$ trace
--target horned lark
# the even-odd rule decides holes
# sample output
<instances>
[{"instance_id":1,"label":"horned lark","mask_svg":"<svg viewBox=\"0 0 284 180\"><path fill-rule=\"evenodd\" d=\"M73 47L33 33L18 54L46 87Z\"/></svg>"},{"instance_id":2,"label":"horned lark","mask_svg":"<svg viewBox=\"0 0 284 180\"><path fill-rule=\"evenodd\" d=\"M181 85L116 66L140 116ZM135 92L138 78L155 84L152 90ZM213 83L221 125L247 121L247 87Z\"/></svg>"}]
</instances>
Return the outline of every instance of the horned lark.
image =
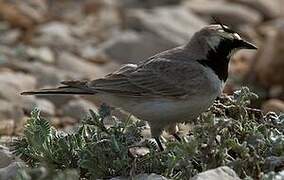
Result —
<instances>
[{"instance_id":1,"label":"horned lark","mask_svg":"<svg viewBox=\"0 0 284 180\"><path fill-rule=\"evenodd\" d=\"M47 94L47 95L64 94L95 95L102 101L115 107L119 107L129 112L139 118L148 122L150 126L152 135L156 140L160 148L162 148L159 138L163 130L167 128L174 136L176 132L176 123L183 122L187 122L197 117L211 106L216 98L221 94L223 87L228 75L228 64L231 56L237 49L257 49L254 45L244 40L235 32L226 26L221 24L207 26L195 33L190 41L185 45L159 53L137 64L128 64L123 66L118 70L108 75L103 78L90 81L66 81L62 82L63 86L52 89L44 89L37 91L30 91L21 93L24 95Z\"/></svg>"}]
</instances>

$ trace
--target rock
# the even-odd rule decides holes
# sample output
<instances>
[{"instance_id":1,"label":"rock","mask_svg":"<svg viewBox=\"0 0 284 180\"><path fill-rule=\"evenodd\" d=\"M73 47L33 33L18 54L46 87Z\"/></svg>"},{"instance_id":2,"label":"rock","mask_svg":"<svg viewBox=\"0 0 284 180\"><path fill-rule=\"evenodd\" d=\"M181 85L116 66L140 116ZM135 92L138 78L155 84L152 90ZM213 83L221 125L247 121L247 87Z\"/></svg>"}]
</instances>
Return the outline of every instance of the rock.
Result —
<instances>
[{"instance_id":1,"label":"rock","mask_svg":"<svg viewBox=\"0 0 284 180\"><path fill-rule=\"evenodd\" d=\"M19 91L19 92L24 90L31 89L35 88L36 84L36 78L30 75L22 73L14 72L0 72L0 84L4 83L12 86Z\"/></svg>"},{"instance_id":2,"label":"rock","mask_svg":"<svg viewBox=\"0 0 284 180\"><path fill-rule=\"evenodd\" d=\"M83 22L85 26L85 27L89 27L89 31L91 28L93 34L99 39L103 40L110 37L111 36L120 30L123 26L123 15L124 13L119 6L119 1L113 0L97 0L95 1L91 0L86 1L86 2L83 7L83 11L87 14L90 15L88 17L89 22L85 21L87 24ZM90 38L90 36L87 37Z\"/></svg>"},{"instance_id":3,"label":"rock","mask_svg":"<svg viewBox=\"0 0 284 180\"><path fill-rule=\"evenodd\" d=\"M250 73L251 68L253 61L254 63L254 59L256 52L257 51L244 50L240 50L231 58L229 66L229 74L234 75L232 76L237 76L241 78Z\"/></svg>"},{"instance_id":4,"label":"rock","mask_svg":"<svg viewBox=\"0 0 284 180\"><path fill-rule=\"evenodd\" d=\"M57 129L61 127L61 119L57 117L53 117L49 119L49 121L51 125L52 126Z\"/></svg>"},{"instance_id":5,"label":"rock","mask_svg":"<svg viewBox=\"0 0 284 180\"><path fill-rule=\"evenodd\" d=\"M1 1L0 4L0 17L9 23L11 26L24 29L30 29L34 24L35 23L34 20L29 17L26 16L16 5L5 1Z\"/></svg>"},{"instance_id":6,"label":"rock","mask_svg":"<svg viewBox=\"0 0 284 180\"><path fill-rule=\"evenodd\" d=\"M282 43L284 40L284 21L282 21L282 25L279 21L278 27L279 26L276 30L272 31L268 34L267 33L267 38L265 42L259 49L255 58L254 66L252 67L252 71L251 71L255 79L255 81L264 86L267 88L274 86L279 86L284 87L284 75L283 71L284 67L284 44Z\"/></svg>"},{"instance_id":7,"label":"rock","mask_svg":"<svg viewBox=\"0 0 284 180\"><path fill-rule=\"evenodd\" d=\"M166 180L168 179L160 175L153 173L149 174L141 174L136 176L135 179L140 180Z\"/></svg>"},{"instance_id":8,"label":"rock","mask_svg":"<svg viewBox=\"0 0 284 180\"><path fill-rule=\"evenodd\" d=\"M279 157L275 156L270 156L271 157L267 157L265 160L264 164L264 168L266 171L267 172L272 172L270 171L278 172L280 169L281 171L284 165L284 157L282 156Z\"/></svg>"},{"instance_id":9,"label":"rock","mask_svg":"<svg viewBox=\"0 0 284 180\"><path fill-rule=\"evenodd\" d=\"M150 153L150 152L149 148L143 147L133 147L135 148L130 148L129 151L133 157L140 157L145 156L145 155Z\"/></svg>"},{"instance_id":10,"label":"rock","mask_svg":"<svg viewBox=\"0 0 284 180\"><path fill-rule=\"evenodd\" d=\"M8 166L0 169L0 179L3 180L10 180L15 178L19 169L25 166L24 163L20 162L14 162L12 163Z\"/></svg>"},{"instance_id":11,"label":"rock","mask_svg":"<svg viewBox=\"0 0 284 180\"><path fill-rule=\"evenodd\" d=\"M127 19L129 27L140 31L147 31L152 33L158 36L159 38L170 42L172 46L180 45L185 43L189 41L190 37L197 31L204 27L206 24L205 22L195 15L188 9L181 6L172 6L170 7L161 7L149 10L144 10L140 9L136 10L129 10Z\"/></svg>"},{"instance_id":12,"label":"rock","mask_svg":"<svg viewBox=\"0 0 284 180\"><path fill-rule=\"evenodd\" d=\"M101 52L111 59L112 59L121 64L132 62L132 63L136 63L141 60L149 57L155 54L160 52L174 47L176 45L174 45L170 42L164 39L159 38L159 37L147 32L141 33L137 33L132 31L128 31L102 44L99 48Z\"/></svg>"},{"instance_id":13,"label":"rock","mask_svg":"<svg viewBox=\"0 0 284 180\"><path fill-rule=\"evenodd\" d=\"M249 24L249 25L261 23L262 18L261 14L257 11L255 10L239 4L230 3L222 1L199 0L192 0L194 1L190 1L186 2L186 6L191 10L196 13L202 16L209 17L214 17L218 19L223 23L231 26L232 27L238 27L241 25Z\"/></svg>"},{"instance_id":14,"label":"rock","mask_svg":"<svg viewBox=\"0 0 284 180\"><path fill-rule=\"evenodd\" d=\"M37 23L41 23L46 20L48 11L49 11L49 6L48 1L44 0L40 1L30 0L24 0L26 1L21 1L16 3L18 8L22 11L24 15L30 18L35 22Z\"/></svg>"},{"instance_id":15,"label":"rock","mask_svg":"<svg viewBox=\"0 0 284 180\"><path fill-rule=\"evenodd\" d=\"M76 100L72 100L62 107L62 115L64 116L68 116L73 118L77 120L81 120L83 118L88 114L90 109L97 111L97 107L93 104L90 102L86 100L80 99L74 99Z\"/></svg>"},{"instance_id":16,"label":"rock","mask_svg":"<svg viewBox=\"0 0 284 180\"><path fill-rule=\"evenodd\" d=\"M84 77L77 73L69 72L66 71L47 64L43 64L39 62L22 62L16 61L18 62L12 62L11 66L16 69L20 69L22 71L28 72L37 78L37 83L38 81L37 87L42 88L47 88L52 87L59 86L60 82L65 80L78 79L84 79L82 78ZM52 103L58 107L65 103L74 98L74 96L42 96L40 95L37 97L47 99L52 102ZM37 89L34 87L28 87L23 90L22 90L18 92L24 91ZM1 89L0 92L1 94Z\"/></svg>"},{"instance_id":17,"label":"rock","mask_svg":"<svg viewBox=\"0 0 284 180\"><path fill-rule=\"evenodd\" d=\"M10 136L4 135L0 137L0 144L10 144L19 138L18 136Z\"/></svg>"},{"instance_id":18,"label":"rock","mask_svg":"<svg viewBox=\"0 0 284 180\"><path fill-rule=\"evenodd\" d=\"M12 72L6 71L8 72L3 71L5 72L0 72L0 99L5 100L7 105L7 109L6 110L0 107L1 110L3 115L3 111L5 111L7 115L7 112L8 109L13 109L14 105L8 105L8 102L13 102L14 104L19 103L23 102L21 101L26 97L21 96L20 93L21 92L28 89L34 89L36 85L36 80L33 76L21 73ZM5 117L8 118L12 118L10 115ZM0 115L2 118L4 117ZM8 114L11 114L12 113L8 113ZM16 109L15 112L17 111Z\"/></svg>"},{"instance_id":19,"label":"rock","mask_svg":"<svg viewBox=\"0 0 284 180\"><path fill-rule=\"evenodd\" d=\"M282 113L284 113L284 101L277 99L271 99L263 103L262 108L260 109L262 109L264 113L273 112L275 112L279 114Z\"/></svg>"},{"instance_id":20,"label":"rock","mask_svg":"<svg viewBox=\"0 0 284 180\"><path fill-rule=\"evenodd\" d=\"M263 0L231 0L228 2L233 2L245 5L246 6L255 10L256 10L261 13L265 20L266 19L272 19L277 17L280 16L281 10L282 5L281 7L280 1L276 0L271 1Z\"/></svg>"},{"instance_id":21,"label":"rock","mask_svg":"<svg viewBox=\"0 0 284 180\"><path fill-rule=\"evenodd\" d=\"M112 63L112 60L106 56L106 55L102 53L98 53L97 47L96 47L93 45L88 44L88 45L81 47L80 48L80 56L87 60L96 64L101 64Z\"/></svg>"},{"instance_id":22,"label":"rock","mask_svg":"<svg viewBox=\"0 0 284 180\"><path fill-rule=\"evenodd\" d=\"M28 48L27 51L27 56L28 54L29 58L32 58L38 60L39 60L45 63L54 63L55 59L55 55L54 54L51 50L50 48L46 47L41 47L39 48Z\"/></svg>"},{"instance_id":23,"label":"rock","mask_svg":"<svg viewBox=\"0 0 284 180\"><path fill-rule=\"evenodd\" d=\"M193 180L240 180L240 179L234 171L230 168L226 166L223 166L218 168L209 170L198 174L192 178L190 179Z\"/></svg>"},{"instance_id":24,"label":"rock","mask_svg":"<svg viewBox=\"0 0 284 180\"><path fill-rule=\"evenodd\" d=\"M21 34L20 30L16 29L13 30L11 29L8 30L4 32L1 32L0 39L3 44L6 44L11 45L15 43L17 43L17 42L19 39Z\"/></svg>"},{"instance_id":25,"label":"rock","mask_svg":"<svg viewBox=\"0 0 284 180\"><path fill-rule=\"evenodd\" d=\"M72 35L71 26L67 24L60 22L53 21L55 22L51 22L43 24L44 25L39 26L37 32L38 36L33 38L32 40L33 44L49 46L54 47L58 49L71 47L76 44L76 40Z\"/></svg>"},{"instance_id":26,"label":"rock","mask_svg":"<svg viewBox=\"0 0 284 180\"><path fill-rule=\"evenodd\" d=\"M7 166L13 162L15 158L14 158L12 154L7 147L0 145L0 168L6 167Z\"/></svg>"},{"instance_id":27,"label":"rock","mask_svg":"<svg viewBox=\"0 0 284 180\"><path fill-rule=\"evenodd\" d=\"M64 117L60 118L60 125L63 127L74 126L77 122L78 124L78 120L80 120L87 114L83 115L82 114L81 118L77 119L75 119L71 117Z\"/></svg>"},{"instance_id":28,"label":"rock","mask_svg":"<svg viewBox=\"0 0 284 180\"><path fill-rule=\"evenodd\" d=\"M7 119L5 120L1 119L0 128L0 135L6 135L10 136L14 133L15 129L15 121L11 119Z\"/></svg>"},{"instance_id":29,"label":"rock","mask_svg":"<svg viewBox=\"0 0 284 180\"><path fill-rule=\"evenodd\" d=\"M0 65L3 65L8 64L9 60L9 56L14 52L9 46L1 45L0 46Z\"/></svg>"},{"instance_id":30,"label":"rock","mask_svg":"<svg viewBox=\"0 0 284 180\"><path fill-rule=\"evenodd\" d=\"M284 100L284 86L278 85L270 87L268 94L269 97L272 98L276 98Z\"/></svg>"},{"instance_id":31,"label":"rock","mask_svg":"<svg viewBox=\"0 0 284 180\"><path fill-rule=\"evenodd\" d=\"M14 85L7 83L0 83L0 99L1 99L11 102L20 102L22 100L22 96L20 96L20 90L16 88L15 87Z\"/></svg>"},{"instance_id":32,"label":"rock","mask_svg":"<svg viewBox=\"0 0 284 180\"><path fill-rule=\"evenodd\" d=\"M66 80L75 79L79 79L83 78L83 76L77 73L71 72L66 71L66 70L55 67L47 64L43 64L39 62L28 62L30 63L24 62L14 62L13 65L16 68L20 69L31 74L36 78L38 83L37 84L38 87L51 86L53 87L58 85L61 81ZM25 90L30 89L34 89L34 87L28 87L30 88L25 88Z\"/></svg>"},{"instance_id":33,"label":"rock","mask_svg":"<svg viewBox=\"0 0 284 180\"><path fill-rule=\"evenodd\" d=\"M26 112L31 112L34 108L38 108L41 112L43 116L54 116L55 114L55 107L53 103L45 99L43 99L30 97L23 100L23 108L24 108Z\"/></svg>"},{"instance_id":34,"label":"rock","mask_svg":"<svg viewBox=\"0 0 284 180\"><path fill-rule=\"evenodd\" d=\"M85 78L95 79L96 78L101 77L106 74L100 67L83 59L70 53L65 52L61 52L58 58L58 62L57 63L58 67L69 72L69 71L82 76Z\"/></svg>"},{"instance_id":35,"label":"rock","mask_svg":"<svg viewBox=\"0 0 284 180\"><path fill-rule=\"evenodd\" d=\"M20 120L21 119L25 116L24 115L22 108L19 105L13 104L9 102L2 100L0 100L0 121L8 119ZM1 121L0 125L2 123Z\"/></svg>"},{"instance_id":36,"label":"rock","mask_svg":"<svg viewBox=\"0 0 284 180\"><path fill-rule=\"evenodd\" d=\"M168 180L168 178L166 178L160 175L154 174L156 173L152 173L150 174L142 174L136 175L136 176L131 178L131 179L140 180ZM124 177L115 177L113 178L109 179L111 180L127 180L130 178Z\"/></svg>"},{"instance_id":37,"label":"rock","mask_svg":"<svg viewBox=\"0 0 284 180\"><path fill-rule=\"evenodd\" d=\"M206 23L184 8L175 6L173 7L156 8L151 10L144 10L140 9L130 10L127 13L127 26L135 30L139 30L139 34L134 31L126 31L104 43L98 47L98 51L102 51L109 57L120 63L126 63L131 62L135 63L162 51L169 49L188 42L190 38L194 33L202 28Z\"/></svg>"},{"instance_id":38,"label":"rock","mask_svg":"<svg viewBox=\"0 0 284 180\"><path fill-rule=\"evenodd\" d=\"M83 56L83 58L92 60L95 59L96 55L97 57L97 48L93 45L88 45L80 48L80 54L82 58Z\"/></svg>"},{"instance_id":39,"label":"rock","mask_svg":"<svg viewBox=\"0 0 284 180\"><path fill-rule=\"evenodd\" d=\"M182 1L180 0L160 0L156 1L150 0L142 0L144 1L136 0L121 0L120 3L124 8L135 8L139 7L146 8L152 8L158 6L172 5L176 5L180 3Z\"/></svg>"},{"instance_id":40,"label":"rock","mask_svg":"<svg viewBox=\"0 0 284 180\"><path fill-rule=\"evenodd\" d=\"M36 86L36 80L33 76L21 73L12 72L6 71L7 72L3 71L5 72L0 72L0 99L1 99L15 103L19 103L26 97L21 96L20 93L21 92L28 89L34 89Z\"/></svg>"}]
</instances>

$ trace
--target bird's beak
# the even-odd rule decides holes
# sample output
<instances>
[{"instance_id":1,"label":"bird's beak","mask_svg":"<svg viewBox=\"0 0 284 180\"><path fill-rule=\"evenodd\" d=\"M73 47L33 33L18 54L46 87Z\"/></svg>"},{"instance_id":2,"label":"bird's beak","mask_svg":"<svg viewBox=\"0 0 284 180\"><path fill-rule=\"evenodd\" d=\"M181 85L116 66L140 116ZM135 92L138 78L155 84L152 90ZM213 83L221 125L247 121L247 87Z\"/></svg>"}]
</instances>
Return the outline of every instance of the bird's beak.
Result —
<instances>
[{"instance_id":1,"label":"bird's beak","mask_svg":"<svg viewBox=\"0 0 284 180\"><path fill-rule=\"evenodd\" d=\"M244 49L257 49L257 47L253 44L245 40L241 39L239 40L237 40L237 47Z\"/></svg>"}]
</instances>

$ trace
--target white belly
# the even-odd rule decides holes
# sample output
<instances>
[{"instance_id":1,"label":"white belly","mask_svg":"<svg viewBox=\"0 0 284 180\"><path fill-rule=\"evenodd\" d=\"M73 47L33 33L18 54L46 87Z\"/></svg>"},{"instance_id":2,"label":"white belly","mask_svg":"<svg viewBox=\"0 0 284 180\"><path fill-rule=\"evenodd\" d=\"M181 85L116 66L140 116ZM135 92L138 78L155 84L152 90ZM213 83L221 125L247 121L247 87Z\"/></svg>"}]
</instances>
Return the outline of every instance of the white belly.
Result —
<instances>
[{"instance_id":1,"label":"white belly","mask_svg":"<svg viewBox=\"0 0 284 180\"><path fill-rule=\"evenodd\" d=\"M180 101L164 99L155 99L151 101L143 102L139 103L134 106L129 108L129 111L139 118L146 120L150 122L153 121L157 121L161 122L162 121L165 123L173 121L178 122L183 122L194 119L195 118L201 113L207 110L208 108L213 102L216 97L212 96L213 97L201 97L193 98L186 100L180 100Z\"/></svg>"},{"instance_id":2,"label":"white belly","mask_svg":"<svg viewBox=\"0 0 284 180\"><path fill-rule=\"evenodd\" d=\"M114 106L121 108L129 112L140 119L145 120L151 122L161 122L166 124L173 121L178 122L184 122L195 118L203 112L207 110L213 103L215 99L219 94L216 92L209 95L203 95L191 97L187 99L183 100L159 98L133 98L117 97L110 95L106 95L100 99L104 100Z\"/></svg>"}]
</instances>

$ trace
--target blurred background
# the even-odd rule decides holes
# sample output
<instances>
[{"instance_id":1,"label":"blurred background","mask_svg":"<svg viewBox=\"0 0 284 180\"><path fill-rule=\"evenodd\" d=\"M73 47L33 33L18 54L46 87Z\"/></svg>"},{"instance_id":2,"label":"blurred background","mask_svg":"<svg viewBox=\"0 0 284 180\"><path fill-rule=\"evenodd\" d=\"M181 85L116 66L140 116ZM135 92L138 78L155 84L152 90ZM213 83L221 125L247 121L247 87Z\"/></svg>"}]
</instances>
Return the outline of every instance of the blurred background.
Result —
<instances>
[{"instance_id":1,"label":"blurred background","mask_svg":"<svg viewBox=\"0 0 284 180\"><path fill-rule=\"evenodd\" d=\"M248 86L259 95L259 99L253 103L254 107L260 108L265 112L271 111L284 112L284 0L0 0L0 129L1 141L5 141L7 137L21 133L23 125L33 107L38 107L55 127L67 129L75 124L91 109L96 109L99 105L97 101L89 97L68 96L60 97L44 96L40 97L25 97L18 95L21 91L60 85L60 81L73 79L78 80L99 78L111 72L127 62L135 63L161 51L186 43L194 33L206 25L212 23L212 15L241 34L244 38L256 44L259 48L258 52L250 51L239 51L232 59L230 65L230 77L226 85L225 93L230 94L241 86Z\"/></svg>"}]
</instances>

